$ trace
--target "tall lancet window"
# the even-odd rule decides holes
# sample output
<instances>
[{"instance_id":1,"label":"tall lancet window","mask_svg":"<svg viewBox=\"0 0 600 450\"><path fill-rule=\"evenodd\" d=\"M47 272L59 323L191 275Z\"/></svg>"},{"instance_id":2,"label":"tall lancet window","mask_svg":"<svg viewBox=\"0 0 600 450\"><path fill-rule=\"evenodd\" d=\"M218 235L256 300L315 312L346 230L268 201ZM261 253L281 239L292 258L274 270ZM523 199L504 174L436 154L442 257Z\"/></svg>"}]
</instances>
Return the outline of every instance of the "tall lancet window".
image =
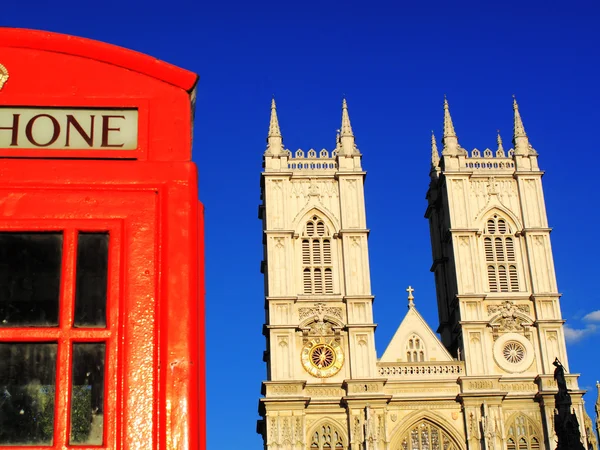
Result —
<instances>
[{"instance_id":1,"label":"tall lancet window","mask_svg":"<svg viewBox=\"0 0 600 450\"><path fill-rule=\"evenodd\" d=\"M406 344L406 358L407 362L424 362L426 357L425 352L425 347L423 342L421 338L415 334L411 335Z\"/></svg>"},{"instance_id":2,"label":"tall lancet window","mask_svg":"<svg viewBox=\"0 0 600 450\"><path fill-rule=\"evenodd\" d=\"M540 450L541 446L541 438L536 426L531 420L522 415L518 415L508 423L507 444L507 450Z\"/></svg>"},{"instance_id":3,"label":"tall lancet window","mask_svg":"<svg viewBox=\"0 0 600 450\"><path fill-rule=\"evenodd\" d=\"M389 447L395 450L458 450L458 447L455 443L445 431L433 423L424 419L407 430L400 439L400 445L396 447Z\"/></svg>"},{"instance_id":4,"label":"tall lancet window","mask_svg":"<svg viewBox=\"0 0 600 450\"><path fill-rule=\"evenodd\" d=\"M302 260L303 282L303 290L304 294L333 294L333 288L332 238L330 230L322 219L315 215L310 218L307 222L302 237Z\"/></svg>"},{"instance_id":5,"label":"tall lancet window","mask_svg":"<svg viewBox=\"0 0 600 450\"><path fill-rule=\"evenodd\" d=\"M516 254L516 239L513 231L508 223L496 214L486 222L484 233L484 244L485 258L487 270L489 292L515 292L519 291L519 287L518 266Z\"/></svg>"}]
</instances>

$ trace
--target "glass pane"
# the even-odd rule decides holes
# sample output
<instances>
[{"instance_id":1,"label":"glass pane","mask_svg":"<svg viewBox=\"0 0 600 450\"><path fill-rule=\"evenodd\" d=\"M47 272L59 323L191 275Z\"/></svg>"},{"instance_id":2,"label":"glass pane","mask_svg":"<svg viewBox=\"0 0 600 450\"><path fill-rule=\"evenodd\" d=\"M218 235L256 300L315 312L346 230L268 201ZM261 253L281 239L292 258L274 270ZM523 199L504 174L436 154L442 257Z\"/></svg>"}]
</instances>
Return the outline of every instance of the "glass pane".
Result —
<instances>
[{"instance_id":1,"label":"glass pane","mask_svg":"<svg viewBox=\"0 0 600 450\"><path fill-rule=\"evenodd\" d=\"M0 343L0 445L51 445L53 438L55 386L57 343L6 343Z\"/></svg>"},{"instance_id":2,"label":"glass pane","mask_svg":"<svg viewBox=\"0 0 600 450\"><path fill-rule=\"evenodd\" d=\"M58 312L62 249L62 233L0 233L0 326L4 327L27 326L56 326L58 322Z\"/></svg>"},{"instance_id":3,"label":"glass pane","mask_svg":"<svg viewBox=\"0 0 600 450\"><path fill-rule=\"evenodd\" d=\"M75 313L75 327L106 327L107 270L108 266L108 249L109 237L108 233L80 233L78 237Z\"/></svg>"},{"instance_id":4,"label":"glass pane","mask_svg":"<svg viewBox=\"0 0 600 450\"><path fill-rule=\"evenodd\" d=\"M71 402L71 425L70 444L84 444L103 445L103 412L105 343L74 343L73 348L73 382Z\"/></svg>"}]
</instances>

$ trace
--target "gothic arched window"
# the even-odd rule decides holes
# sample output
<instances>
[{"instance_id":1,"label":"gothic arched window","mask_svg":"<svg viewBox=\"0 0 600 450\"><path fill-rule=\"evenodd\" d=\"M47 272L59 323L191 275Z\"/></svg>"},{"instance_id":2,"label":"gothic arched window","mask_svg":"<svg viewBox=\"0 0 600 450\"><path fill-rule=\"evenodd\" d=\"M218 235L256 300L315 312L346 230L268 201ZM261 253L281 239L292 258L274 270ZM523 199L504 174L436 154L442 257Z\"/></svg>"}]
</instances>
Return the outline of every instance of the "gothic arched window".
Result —
<instances>
[{"instance_id":1,"label":"gothic arched window","mask_svg":"<svg viewBox=\"0 0 600 450\"><path fill-rule=\"evenodd\" d=\"M519 284L516 253L516 239L510 225L503 219L495 215L487 221L484 231L484 244L485 258L489 290L491 292L515 292L519 291Z\"/></svg>"},{"instance_id":2,"label":"gothic arched window","mask_svg":"<svg viewBox=\"0 0 600 450\"><path fill-rule=\"evenodd\" d=\"M439 427L428 421L422 420L409 429L400 439L400 445L394 450L458 450L458 447L446 432Z\"/></svg>"},{"instance_id":3,"label":"gothic arched window","mask_svg":"<svg viewBox=\"0 0 600 450\"><path fill-rule=\"evenodd\" d=\"M329 424L323 424L316 429L312 434L309 448L312 450L346 450L347 448L344 444L341 433L333 426Z\"/></svg>"},{"instance_id":4,"label":"gothic arched window","mask_svg":"<svg viewBox=\"0 0 600 450\"><path fill-rule=\"evenodd\" d=\"M425 361L426 356L425 351L425 347L423 342L421 338L416 334L412 334L407 341L406 348L407 362L421 362Z\"/></svg>"},{"instance_id":5,"label":"gothic arched window","mask_svg":"<svg viewBox=\"0 0 600 450\"><path fill-rule=\"evenodd\" d=\"M330 231L322 219L315 215L306 223L302 236L302 256L303 294L333 294L333 288L332 237Z\"/></svg>"},{"instance_id":6,"label":"gothic arched window","mask_svg":"<svg viewBox=\"0 0 600 450\"><path fill-rule=\"evenodd\" d=\"M507 450L539 450L541 447L541 440L538 432L533 422L521 414L515 417L508 425L507 442Z\"/></svg>"}]
</instances>

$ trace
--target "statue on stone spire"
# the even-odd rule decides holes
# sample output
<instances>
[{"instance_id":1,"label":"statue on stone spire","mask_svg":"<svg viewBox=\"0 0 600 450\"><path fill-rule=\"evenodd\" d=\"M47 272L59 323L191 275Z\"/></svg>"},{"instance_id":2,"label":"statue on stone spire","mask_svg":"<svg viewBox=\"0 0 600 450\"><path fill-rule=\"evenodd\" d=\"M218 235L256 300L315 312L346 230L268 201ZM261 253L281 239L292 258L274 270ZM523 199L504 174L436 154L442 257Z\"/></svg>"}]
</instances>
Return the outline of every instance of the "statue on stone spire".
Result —
<instances>
[{"instance_id":1,"label":"statue on stone spire","mask_svg":"<svg viewBox=\"0 0 600 450\"><path fill-rule=\"evenodd\" d=\"M269 130L267 140L267 148L265 154L272 156L278 156L284 154L285 152L282 141L282 137L278 121L275 99L274 100L274 96L271 103L271 112Z\"/></svg>"}]
</instances>

